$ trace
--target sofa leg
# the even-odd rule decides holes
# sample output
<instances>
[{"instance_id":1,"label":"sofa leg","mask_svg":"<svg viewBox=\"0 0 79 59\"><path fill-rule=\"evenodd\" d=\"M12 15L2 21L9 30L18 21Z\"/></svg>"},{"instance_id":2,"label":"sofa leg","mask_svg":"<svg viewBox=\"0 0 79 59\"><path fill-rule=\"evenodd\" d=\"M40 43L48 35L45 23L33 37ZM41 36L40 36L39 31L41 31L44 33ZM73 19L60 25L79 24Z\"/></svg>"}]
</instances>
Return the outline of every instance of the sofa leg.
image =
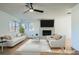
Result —
<instances>
[{"instance_id":1,"label":"sofa leg","mask_svg":"<svg viewBox=\"0 0 79 59\"><path fill-rule=\"evenodd\" d=\"M63 47L61 47L62 52L64 53L65 48Z\"/></svg>"}]
</instances>

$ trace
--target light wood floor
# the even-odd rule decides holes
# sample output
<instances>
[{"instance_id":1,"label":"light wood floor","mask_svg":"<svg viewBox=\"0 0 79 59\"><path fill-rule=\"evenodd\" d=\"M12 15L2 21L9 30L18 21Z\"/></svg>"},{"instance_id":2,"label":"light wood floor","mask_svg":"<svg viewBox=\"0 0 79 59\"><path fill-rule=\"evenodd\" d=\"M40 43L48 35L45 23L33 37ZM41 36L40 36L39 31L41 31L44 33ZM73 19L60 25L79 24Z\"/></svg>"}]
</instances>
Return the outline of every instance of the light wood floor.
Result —
<instances>
[{"instance_id":1,"label":"light wood floor","mask_svg":"<svg viewBox=\"0 0 79 59\"><path fill-rule=\"evenodd\" d=\"M5 52L1 53L1 47L0 50L0 54L3 55L15 55L13 54L17 55L15 53L17 48L18 48L26 42L29 41L27 39L23 41L16 45L17 46L11 47L4 47L4 51ZM50 49L52 50L51 54L50 52L40 52L40 55L68 55L79 54L78 52L76 53L64 53L65 50L63 50L60 48L54 48Z\"/></svg>"},{"instance_id":2,"label":"light wood floor","mask_svg":"<svg viewBox=\"0 0 79 59\"><path fill-rule=\"evenodd\" d=\"M15 53L16 49L18 48L26 42L29 40L26 40L28 39L24 40L13 47L4 47L4 51L3 54L7 53L5 54L7 54L8 51L8 54L12 54ZM0 48L0 54L1 52L1 46Z\"/></svg>"}]
</instances>

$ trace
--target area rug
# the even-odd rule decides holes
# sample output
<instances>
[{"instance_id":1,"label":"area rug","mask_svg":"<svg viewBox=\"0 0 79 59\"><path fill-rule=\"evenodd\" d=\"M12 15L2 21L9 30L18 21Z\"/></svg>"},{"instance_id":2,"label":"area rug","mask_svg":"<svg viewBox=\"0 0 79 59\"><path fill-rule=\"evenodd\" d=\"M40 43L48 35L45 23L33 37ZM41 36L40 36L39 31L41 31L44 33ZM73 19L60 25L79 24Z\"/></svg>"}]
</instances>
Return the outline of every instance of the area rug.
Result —
<instances>
[{"instance_id":1,"label":"area rug","mask_svg":"<svg viewBox=\"0 0 79 59\"><path fill-rule=\"evenodd\" d=\"M25 54L40 54L40 52L52 52L48 44L48 42L44 39L39 40L37 39L29 39L29 41L24 44L19 48L15 51L19 53L17 54L22 54L20 53ZM27 53L24 53L25 52Z\"/></svg>"}]
</instances>

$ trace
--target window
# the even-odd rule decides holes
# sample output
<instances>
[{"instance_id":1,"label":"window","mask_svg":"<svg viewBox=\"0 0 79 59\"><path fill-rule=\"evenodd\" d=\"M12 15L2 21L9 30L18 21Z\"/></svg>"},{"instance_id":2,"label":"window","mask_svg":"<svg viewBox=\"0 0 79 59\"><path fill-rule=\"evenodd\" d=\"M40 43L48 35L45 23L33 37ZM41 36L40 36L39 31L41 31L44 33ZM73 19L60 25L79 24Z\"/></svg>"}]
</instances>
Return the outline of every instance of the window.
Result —
<instances>
[{"instance_id":1,"label":"window","mask_svg":"<svg viewBox=\"0 0 79 59\"><path fill-rule=\"evenodd\" d=\"M9 24L9 28L10 32L15 32L19 30L19 23L16 21L10 21Z\"/></svg>"},{"instance_id":2,"label":"window","mask_svg":"<svg viewBox=\"0 0 79 59\"><path fill-rule=\"evenodd\" d=\"M34 31L34 24L33 23L29 23L29 31Z\"/></svg>"}]
</instances>

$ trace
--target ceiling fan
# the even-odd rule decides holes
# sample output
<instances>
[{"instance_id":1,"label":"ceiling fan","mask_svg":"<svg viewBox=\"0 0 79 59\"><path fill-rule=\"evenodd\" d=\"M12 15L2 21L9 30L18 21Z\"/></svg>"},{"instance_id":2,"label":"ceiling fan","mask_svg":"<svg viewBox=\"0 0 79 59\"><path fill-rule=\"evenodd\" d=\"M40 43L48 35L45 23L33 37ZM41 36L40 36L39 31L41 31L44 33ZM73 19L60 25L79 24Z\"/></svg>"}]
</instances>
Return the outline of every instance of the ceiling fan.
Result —
<instances>
[{"instance_id":1,"label":"ceiling fan","mask_svg":"<svg viewBox=\"0 0 79 59\"><path fill-rule=\"evenodd\" d=\"M31 3L27 3L25 6L29 8L29 9L24 12L24 14L28 12L34 12L32 11L42 13L45 12L43 10L35 9L33 8L33 4Z\"/></svg>"}]
</instances>

